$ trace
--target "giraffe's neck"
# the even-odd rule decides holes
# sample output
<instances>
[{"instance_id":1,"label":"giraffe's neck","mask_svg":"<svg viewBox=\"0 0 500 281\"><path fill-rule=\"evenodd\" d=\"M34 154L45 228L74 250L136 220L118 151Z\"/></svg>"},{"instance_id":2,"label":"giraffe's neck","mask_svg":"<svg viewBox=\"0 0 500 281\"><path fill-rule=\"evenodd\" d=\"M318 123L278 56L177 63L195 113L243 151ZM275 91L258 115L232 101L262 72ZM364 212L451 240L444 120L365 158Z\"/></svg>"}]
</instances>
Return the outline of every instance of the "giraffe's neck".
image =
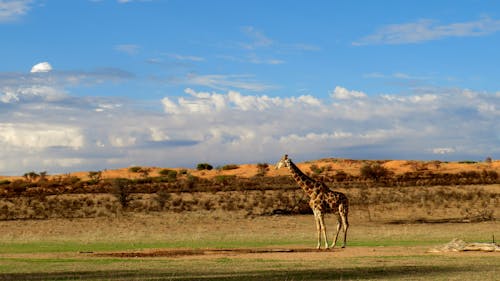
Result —
<instances>
[{"instance_id":1,"label":"giraffe's neck","mask_svg":"<svg viewBox=\"0 0 500 281\"><path fill-rule=\"evenodd\" d=\"M310 196L313 194L314 190L313 186L314 186L315 181L305 174L291 161L290 161L288 167L294 179L303 190Z\"/></svg>"}]
</instances>

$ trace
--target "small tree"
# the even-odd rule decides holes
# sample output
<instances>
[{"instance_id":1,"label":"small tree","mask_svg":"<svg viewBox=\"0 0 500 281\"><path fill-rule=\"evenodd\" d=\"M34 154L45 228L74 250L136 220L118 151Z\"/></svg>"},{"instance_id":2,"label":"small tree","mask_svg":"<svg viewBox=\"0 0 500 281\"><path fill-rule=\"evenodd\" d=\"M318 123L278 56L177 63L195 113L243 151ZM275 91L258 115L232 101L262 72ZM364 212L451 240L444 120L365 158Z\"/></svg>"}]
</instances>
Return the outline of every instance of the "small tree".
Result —
<instances>
[{"instance_id":1,"label":"small tree","mask_svg":"<svg viewBox=\"0 0 500 281\"><path fill-rule=\"evenodd\" d=\"M131 189L130 182L128 179L122 178L116 178L115 180L114 178L111 188L111 192L116 198L120 204L124 209L128 207L129 203L131 200L130 196L131 194Z\"/></svg>"},{"instance_id":2,"label":"small tree","mask_svg":"<svg viewBox=\"0 0 500 281\"><path fill-rule=\"evenodd\" d=\"M102 177L102 172L100 171L90 171L88 174L89 179L90 177L90 181L92 184L96 184L99 183Z\"/></svg>"},{"instance_id":3,"label":"small tree","mask_svg":"<svg viewBox=\"0 0 500 281\"><path fill-rule=\"evenodd\" d=\"M27 173L26 173L22 176L27 180L25 181L34 182L38 177L39 179L39 174L35 173L37 172L32 171Z\"/></svg>"},{"instance_id":4,"label":"small tree","mask_svg":"<svg viewBox=\"0 0 500 281\"><path fill-rule=\"evenodd\" d=\"M197 166L197 170L212 170L213 168L213 166L207 163L199 163Z\"/></svg>"}]
</instances>

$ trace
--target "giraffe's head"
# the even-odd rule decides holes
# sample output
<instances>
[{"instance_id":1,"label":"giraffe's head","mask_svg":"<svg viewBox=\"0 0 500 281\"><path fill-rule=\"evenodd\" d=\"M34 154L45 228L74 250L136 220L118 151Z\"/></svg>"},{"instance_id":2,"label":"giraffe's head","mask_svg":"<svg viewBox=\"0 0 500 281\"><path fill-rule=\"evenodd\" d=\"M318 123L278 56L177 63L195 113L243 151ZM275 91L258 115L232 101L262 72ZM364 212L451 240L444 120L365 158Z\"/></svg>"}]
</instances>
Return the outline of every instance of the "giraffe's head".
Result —
<instances>
[{"instance_id":1,"label":"giraffe's head","mask_svg":"<svg viewBox=\"0 0 500 281\"><path fill-rule=\"evenodd\" d=\"M285 154L276 165L276 169L279 169L283 167L289 167L290 163L291 160L287 157L289 156Z\"/></svg>"}]
</instances>

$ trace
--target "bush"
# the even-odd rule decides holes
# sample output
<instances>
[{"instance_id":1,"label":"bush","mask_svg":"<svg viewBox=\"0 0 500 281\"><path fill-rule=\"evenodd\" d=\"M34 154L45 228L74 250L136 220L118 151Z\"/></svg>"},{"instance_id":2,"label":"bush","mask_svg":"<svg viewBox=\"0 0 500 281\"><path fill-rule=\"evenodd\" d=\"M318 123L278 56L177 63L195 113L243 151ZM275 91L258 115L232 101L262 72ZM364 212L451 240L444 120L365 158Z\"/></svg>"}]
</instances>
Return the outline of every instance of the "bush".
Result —
<instances>
[{"instance_id":1,"label":"bush","mask_svg":"<svg viewBox=\"0 0 500 281\"><path fill-rule=\"evenodd\" d=\"M102 177L102 172L100 171L91 171L89 172L88 173L88 177L90 178L90 182L93 184L95 184L99 183Z\"/></svg>"},{"instance_id":2,"label":"bush","mask_svg":"<svg viewBox=\"0 0 500 281\"><path fill-rule=\"evenodd\" d=\"M140 172L142 169L142 167L138 166L132 166L134 167L130 167L129 170L128 168L129 172L136 173Z\"/></svg>"},{"instance_id":3,"label":"bush","mask_svg":"<svg viewBox=\"0 0 500 281\"><path fill-rule=\"evenodd\" d=\"M33 182L40 177L40 175L33 171L32 171L28 173L26 173L22 176L28 181L31 182Z\"/></svg>"},{"instance_id":4,"label":"bush","mask_svg":"<svg viewBox=\"0 0 500 281\"><path fill-rule=\"evenodd\" d=\"M387 177L390 173L390 171L384 167L377 163L373 164L366 164L360 168L360 173L363 178L367 179L371 179L377 181L382 178Z\"/></svg>"},{"instance_id":5,"label":"bush","mask_svg":"<svg viewBox=\"0 0 500 281\"><path fill-rule=\"evenodd\" d=\"M11 181L6 179L2 180L0 180L0 185L7 185L11 183Z\"/></svg>"},{"instance_id":6,"label":"bush","mask_svg":"<svg viewBox=\"0 0 500 281\"><path fill-rule=\"evenodd\" d=\"M213 166L207 163L200 163L198 164L197 165L197 170L212 170L213 168Z\"/></svg>"},{"instance_id":7,"label":"bush","mask_svg":"<svg viewBox=\"0 0 500 281\"><path fill-rule=\"evenodd\" d=\"M265 174L269 169L269 164L265 163L258 163L257 165L258 171L257 176L264 176Z\"/></svg>"},{"instance_id":8,"label":"bush","mask_svg":"<svg viewBox=\"0 0 500 281\"><path fill-rule=\"evenodd\" d=\"M230 184L235 181L236 177L237 176L231 175L216 175L214 179L215 182L221 184L225 186Z\"/></svg>"},{"instance_id":9,"label":"bush","mask_svg":"<svg viewBox=\"0 0 500 281\"><path fill-rule=\"evenodd\" d=\"M318 175L326 171L327 171L331 170L331 166L327 166L319 167L318 165L314 164L313 163L310 167L310 170L316 175Z\"/></svg>"},{"instance_id":10,"label":"bush","mask_svg":"<svg viewBox=\"0 0 500 281\"><path fill-rule=\"evenodd\" d=\"M131 191L130 180L123 178L117 178L113 180L110 192L114 195L122 207L123 208L127 208L131 200L130 195L131 195Z\"/></svg>"},{"instance_id":11,"label":"bush","mask_svg":"<svg viewBox=\"0 0 500 281\"><path fill-rule=\"evenodd\" d=\"M464 164L476 164L477 162L478 161L468 160L463 160L465 161L460 161L457 163Z\"/></svg>"},{"instance_id":12,"label":"bush","mask_svg":"<svg viewBox=\"0 0 500 281\"><path fill-rule=\"evenodd\" d=\"M337 171L334 177L335 180L341 182L347 180L347 179L349 176L345 171L341 170Z\"/></svg>"},{"instance_id":13,"label":"bush","mask_svg":"<svg viewBox=\"0 0 500 281\"><path fill-rule=\"evenodd\" d=\"M163 169L159 171L159 175L167 177L167 181L171 182L176 181L178 172L174 170L164 169Z\"/></svg>"},{"instance_id":14,"label":"bush","mask_svg":"<svg viewBox=\"0 0 500 281\"><path fill-rule=\"evenodd\" d=\"M162 189L157 192L156 193L155 201L157 202L160 208L160 210L163 210L165 208L166 204L171 198L171 194L165 190L163 189Z\"/></svg>"},{"instance_id":15,"label":"bush","mask_svg":"<svg viewBox=\"0 0 500 281\"><path fill-rule=\"evenodd\" d=\"M225 170L229 170L238 169L239 167L238 165L232 164L226 164L228 165L225 165L220 169Z\"/></svg>"}]
</instances>

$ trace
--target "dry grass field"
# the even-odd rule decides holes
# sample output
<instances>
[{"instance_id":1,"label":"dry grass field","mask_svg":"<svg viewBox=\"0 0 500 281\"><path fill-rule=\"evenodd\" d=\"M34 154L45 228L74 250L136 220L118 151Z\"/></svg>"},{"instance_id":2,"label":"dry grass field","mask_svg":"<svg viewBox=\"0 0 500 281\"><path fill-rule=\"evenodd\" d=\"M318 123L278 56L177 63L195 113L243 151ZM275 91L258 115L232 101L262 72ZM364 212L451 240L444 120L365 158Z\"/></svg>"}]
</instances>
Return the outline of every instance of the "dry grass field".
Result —
<instances>
[{"instance_id":1,"label":"dry grass field","mask_svg":"<svg viewBox=\"0 0 500 281\"><path fill-rule=\"evenodd\" d=\"M360 218L352 218L348 248L325 251L312 250L315 244L315 230L312 217L307 215L289 216L260 216L251 218L239 212L199 212L148 214L128 214L112 218L77 219L72 220L60 219L0 222L0 280L375 280L498 280L500 257L500 252L428 253L431 247L449 242L453 237L469 241L490 241L492 234L499 232L500 225L495 221L475 223L411 224L391 224L364 221ZM327 220L333 232L333 221L331 217Z\"/></svg>"},{"instance_id":2,"label":"dry grass field","mask_svg":"<svg viewBox=\"0 0 500 281\"><path fill-rule=\"evenodd\" d=\"M208 181L199 181L195 191L187 191L174 183L161 183L157 192L148 185L138 187L129 196L126 206L121 205L116 193L104 192L85 193L85 183L77 189L67 188L61 193L10 193L10 185L4 184L4 197L0 198L0 280L499 280L500 252L469 252L435 253L428 250L456 238L471 242L489 242L500 239L500 184L480 184L413 186L360 181L354 184L332 181L327 184L347 194L351 202L348 248L316 251L316 231L312 215L303 213L300 207L307 203L302 191L293 187L293 182L278 177L288 175L286 170L266 169L264 178L255 176L263 172L259 165L235 165L229 169L175 171ZM484 170L500 172L499 160L488 163L456 163L404 161L380 161L381 165L392 173L391 177L407 173L460 174L467 176L490 175ZM339 170L358 178L364 161L323 159L299 164L300 168L321 178L334 178ZM128 169L101 172L103 180L121 177L141 180L145 177ZM327 216L330 240L335 227L334 216ZM160 176L161 168L148 168L149 177ZM87 171L63 177L77 176L83 181L89 180ZM216 180L222 176L223 180L239 178L244 180L224 182ZM15 181L16 177L2 177L4 181ZM27 192L40 189L36 186L26 188ZM64 176L50 175L56 181Z\"/></svg>"}]
</instances>

